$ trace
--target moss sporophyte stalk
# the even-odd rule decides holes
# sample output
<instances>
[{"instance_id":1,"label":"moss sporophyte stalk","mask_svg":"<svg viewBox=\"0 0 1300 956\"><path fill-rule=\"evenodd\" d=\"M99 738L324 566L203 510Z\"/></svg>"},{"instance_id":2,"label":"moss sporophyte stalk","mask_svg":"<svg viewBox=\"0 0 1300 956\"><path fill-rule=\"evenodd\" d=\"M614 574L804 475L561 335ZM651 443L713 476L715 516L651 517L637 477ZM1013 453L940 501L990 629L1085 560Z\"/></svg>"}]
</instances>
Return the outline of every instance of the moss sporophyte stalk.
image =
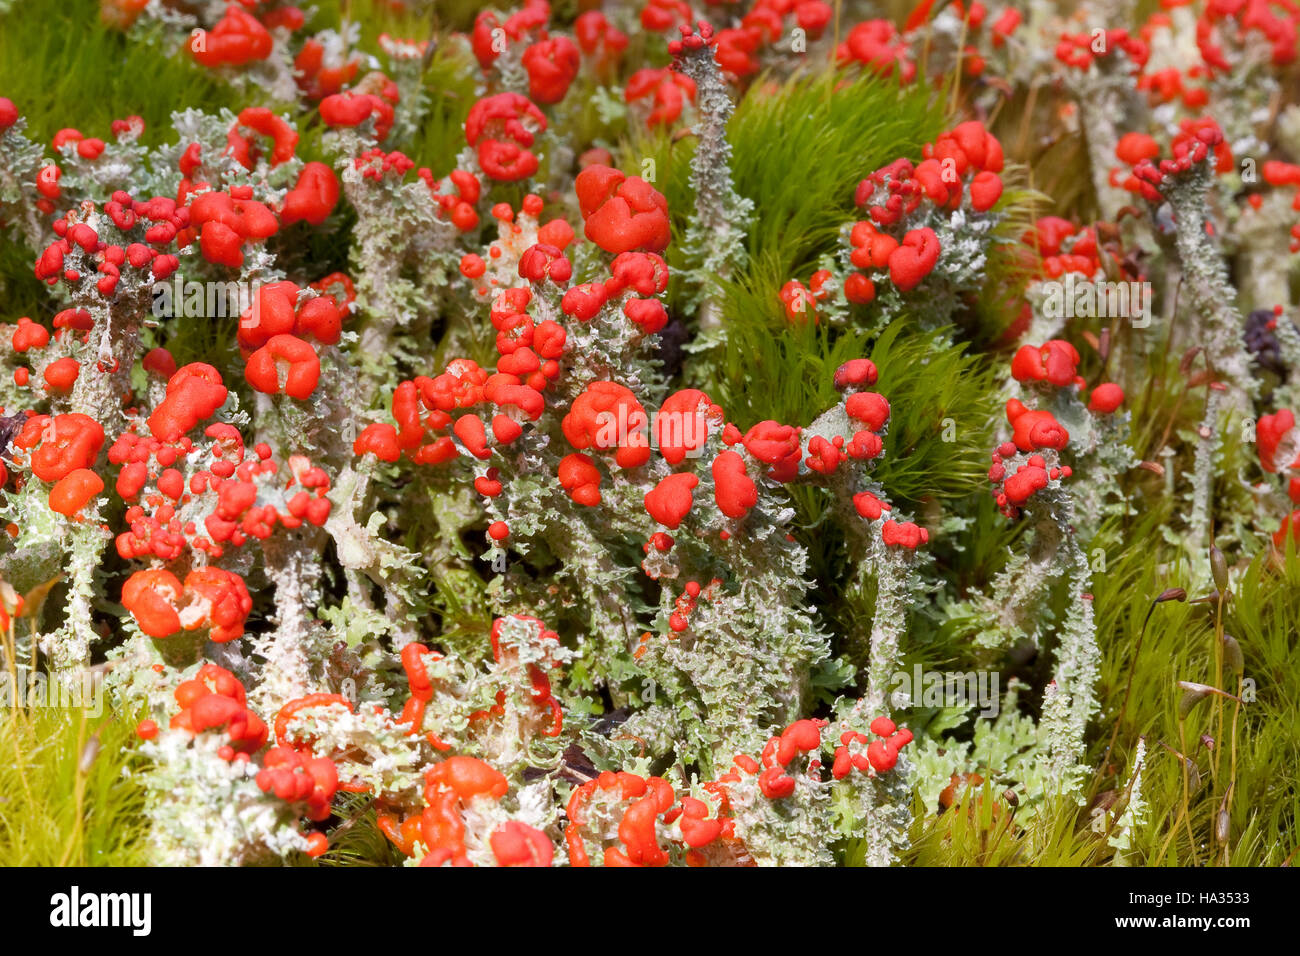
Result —
<instances>
[{"instance_id":1,"label":"moss sporophyte stalk","mask_svg":"<svg viewBox=\"0 0 1300 956\"><path fill-rule=\"evenodd\" d=\"M1040 2L919 4L896 21L862 3L658 0L494 8L413 0L296 6L282 0L72 0L49 12L0 0L0 701L0 804L41 820L49 842L22 839L0 809L0 859L40 863L501 865L1280 865L1300 842L1293 808L1270 780L1291 757L1300 561L1300 443L1294 253L1300 249L1300 138L1294 4L1244 0L1166 3L1143 19L1100 1L1069 17ZM99 59L158 71L130 99Z\"/></svg>"}]
</instances>

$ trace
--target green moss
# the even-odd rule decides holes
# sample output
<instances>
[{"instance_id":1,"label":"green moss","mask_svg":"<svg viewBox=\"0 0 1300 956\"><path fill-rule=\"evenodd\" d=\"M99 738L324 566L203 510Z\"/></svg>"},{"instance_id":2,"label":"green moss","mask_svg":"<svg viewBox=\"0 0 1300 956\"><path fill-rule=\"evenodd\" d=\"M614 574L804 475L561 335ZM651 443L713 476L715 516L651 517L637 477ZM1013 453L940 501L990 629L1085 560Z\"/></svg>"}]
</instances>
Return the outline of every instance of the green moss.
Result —
<instances>
[{"instance_id":1,"label":"green moss","mask_svg":"<svg viewBox=\"0 0 1300 956\"><path fill-rule=\"evenodd\" d=\"M47 145L59 128L74 127L86 135L109 140L111 120L134 114L142 116L147 124L142 142L152 145L171 139L170 113L186 104L199 104L213 112L225 106L237 110L244 105L234 90L204 68L185 58L164 56L152 45L130 41L124 32L101 24L96 0L69 0L43 9L40 16L32 16L23 5L15 5L8 14L0 17L0 90L17 105L28 121L28 136Z\"/></svg>"},{"instance_id":2,"label":"green moss","mask_svg":"<svg viewBox=\"0 0 1300 956\"><path fill-rule=\"evenodd\" d=\"M1130 671L1133 683L1127 711L1120 726L1115 754L1094 787L1099 792L1119 785L1118 774L1126 773L1139 735L1147 738L1150 779L1145 786L1150 821L1134 842L1137 859L1148 864L1185 864L1223 858L1213 835L1215 820L1229 783L1233 785L1230 826L1233 865L1279 865L1300 843L1300 799L1290 782L1300 751L1300 691L1294 671L1294 622L1300 614L1300 562L1293 552L1278 561L1265 553L1231 575L1235 597L1227 606L1223 627L1239 641L1255 699L1241 707L1236 730L1237 750L1235 767L1231 759L1233 702L1204 702L1191 712L1180 735L1178 680L1210 684L1237 691L1233 676L1215 670L1215 604L1167 602L1157 605L1143 634L1140 656L1135 653L1142 624L1154 597L1167 587L1189 586L1187 570L1154 562L1149 550L1133 543L1094 582L1103 665L1100 689L1103 705L1094 757L1098 762L1119 713ZM1178 760L1156 743L1160 740L1196 759L1203 779L1189 806L1190 827L1178 821L1182 798L1182 771ZM1214 739L1212 751L1199 744L1203 734Z\"/></svg>"},{"instance_id":3,"label":"green moss","mask_svg":"<svg viewBox=\"0 0 1300 956\"><path fill-rule=\"evenodd\" d=\"M110 713L97 718L78 708L34 707L24 712L5 709L0 715L0 841L0 864L25 866L92 865L125 866L145 863L144 791L129 771L140 763L133 732L135 721L123 715Z\"/></svg>"},{"instance_id":4,"label":"green moss","mask_svg":"<svg viewBox=\"0 0 1300 956\"><path fill-rule=\"evenodd\" d=\"M842 78L831 73L800 76L774 87L765 76L755 80L740 100L728 129L736 191L755 204L756 216L747 241L749 256L783 281L810 270L817 255L833 249L842 223L854 220L853 194L859 179L900 155L914 155L943 128L943 118L928 108L928 94L918 87L901 89L893 82L864 76L835 89ZM621 167L642 176L647 160L653 163L656 187L666 195L674 223L674 238L681 238L694 202L688 180L694 140L634 127L617 155Z\"/></svg>"}]
</instances>

